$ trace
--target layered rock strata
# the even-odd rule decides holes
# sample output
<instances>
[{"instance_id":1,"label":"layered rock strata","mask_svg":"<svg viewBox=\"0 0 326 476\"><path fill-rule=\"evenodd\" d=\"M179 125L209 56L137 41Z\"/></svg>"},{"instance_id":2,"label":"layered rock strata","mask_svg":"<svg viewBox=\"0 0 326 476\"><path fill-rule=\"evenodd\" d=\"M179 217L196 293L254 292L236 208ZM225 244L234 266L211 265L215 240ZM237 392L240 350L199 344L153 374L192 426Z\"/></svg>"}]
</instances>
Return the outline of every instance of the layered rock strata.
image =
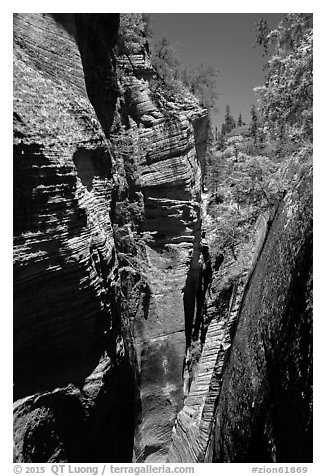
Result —
<instances>
[{"instance_id":1,"label":"layered rock strata","mask_svg":"<svg viewBox=\"0 0 326 476\"><path fill-rule=\"evenodd\" d=\"M167 462L268 462L312 461L312 422L312 334L311 316L312 302L312 238L311 169L303 166L300 179L296 185L272 211L261 216L256 225L257 230L249 269L245 268L241 276L230 289L228 311L224 312L221 305L219 312L208 302L207 317L211 316L204 345L198 364L192 366L191 386L183 408L178 415L168 456Z\"/></svg>"},{"instance_id":2,"label":"layered rock strata","mask_svg":"<svg viewBox=\"0 0 326 476\"><path fill-rule=\"evenodd\" d=\"M76 14L58 15L24 14L14 16L14 258L14 407L15 460L28 462L63 461L130 461L133 457L139 461L162 460L167 452L175 417L182 405L182 364L185 346L182 288L185 281L194 239L199 234L201 177L205 148L206 113L189 94L174 101L165 99L164 91L157 92L155 101L150 85L154 78L148 57L143 53L118 60L120 70L116 81L116 60L112 51L118 28L118 15ZM133 442L136 420L137 426L134 453ZM128 69L131 60L135 66Z\"/></svg>"},{"instance_id":3,"label":"layered rock strata","mask_svg":"<svg viewBox=\"0 0 326 476\"><path fill-rule=\"evenodd\" d=\"M166 461L170 463L180 462L185 463L211 462L212 458L211 454L212 448L212 431L214 420L214 414L216 399L220 390L225 352L224 347L228 339L226 321L217 322L215 318L211 323L207 332L206 339L196 371L196 375L193 379L189 393L186 398L182 409L179 413L173 431L172 441Z\"/></svg>"},{"instance_id":4,"label":"layered rock strata","mask_svg":"<svg viewBox=\"0 0 326 476\"><path fill-rule=\"evenodd\" d=\"M183 290L195 242L201 233L200 202L202 182L202 164L204 160L207 119L205 110L198 107L193 97L185 93L183 100L168 101L164 96L164 89L156 92L156 103L151 88L153 80L151 76L147 56L132 55L126 60L123 56L117 61L122 71L120 84L123 94L120 108L127 113L121 115L126 147L124 161L119 165L126 173L129 190L135 190L128 198L130 205L138 203L137 193L142 195L143 219L138 234L145 243L145 253L147 292L141 298L141 303L133 313L133 330L140 371L140 385L142 412L136 432L134 454L134 461L164 461L167 454L175 418L183 403L183 376L182 371L186 345L185 336L184 303ZM134 166L130 170L130 156ZM128 146L136 142L139 147ZM132 288L128 293L133 294ZM129 252L129 259L133 259Z\"/></svg>"},{"instance_id":5,"label":"layered rock strata","mask_svg":"<svg viewBox=\"0 0 326 476\"><path fill-rule=\"evenodd\" d=\"M302 167L297 183L270 213L265 213L257 222L256 242L253 249L251 265L230 289L228 312L224 312L220 304L220 317L215 309L207 310L212 316L198 364L193 366L192 384L183 408L178 415L168 456L167 462L312 462L312 196L311 167Z\"/></svg>"},{"instance_id":6,"label":"layered rock strata","mask_svg":"<svg viewBox=\"0 0 326 476\"><path fill-rule=\"evenodd\" d=\"M246 266L235 283L228 288L225 297L226 307L224 312L218 311L215 302L215 286L220 279L220 274L215 275L213 283L213 295L206 294L201 312L202 325L203 329L201 336L197 335L197 343L193 342L193 346L197 345L197 352L201 353L197 364L193 355L188 355L190 372L185 374L185 382L188 382L189 390L182 409L179 413L173 431L172 441L166 462L177 463L175 462L194 463L212 462L216 407L219 398L223 377L224 366L239 319L239 312L246 287L249 285L251 273L255 267L268 231L268 225L275 211L265 213L256 223L251 253L248 257ZM226 257L220 272L224 275L234 263ZM203 217L205 223L209 221L210 217L204 210ZM192 333L193 327L189 329L190 337L194 337ZM199 337L205 344L200 345ZM222 291L218 298L222 301ZM192 305L195 306L195 298Z\"/></svg>"},{"instance_id":7,"label":"layered rock strata","mask_svg":"<svg viewBox=\"0 0 326 476\"><path fill-rule=\"evenodd\" d=\"M21 461L129 461L132 455L133 426L137 393L136 368L127 319L121 311L121 302L119 272L110 217L110 199L113 187L112 155L103 129L109 128L114 116L114 99L109 94L114 87L114 73L112 58L103 66L112 66L106 72L105 85L101 76L94 74L92 84L85 85L84 67L100 48L100 40L90 32L106 30L106 54L109 60L118 24L117 15L108 15L100 25L95 17L69 15L56 19L47 14L14 15L14 306L14 427L16 460ZM88 96L92 88L101 90L103 103L108 106L100 124ZM83 43L88 40L84 35L94 38L85 57L76 44L76 36Z\"/></svg>"}]
</instances>

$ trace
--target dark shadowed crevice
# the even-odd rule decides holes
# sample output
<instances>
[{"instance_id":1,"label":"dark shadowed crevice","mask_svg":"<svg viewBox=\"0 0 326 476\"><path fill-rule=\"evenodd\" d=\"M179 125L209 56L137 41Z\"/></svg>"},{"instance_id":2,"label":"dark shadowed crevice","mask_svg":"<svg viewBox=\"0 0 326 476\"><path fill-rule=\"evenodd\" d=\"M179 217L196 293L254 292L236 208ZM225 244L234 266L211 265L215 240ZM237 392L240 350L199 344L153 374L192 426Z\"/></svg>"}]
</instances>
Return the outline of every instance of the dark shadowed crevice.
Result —
<instances>
[{"instance_id":1,"label":"dark shadowed crevice","mask_svg":"<svg viewBox=\"0 0 326 476\"><path fill-rule=\"evenodd\" d=\"M102 14L87 14L80 13L75 14L76 36L77 43L80 51L85 77L85 83L89 99L92 104L105 133L109 138L114 115L116 102L118 94L116 77L115 73L116 65L114 54L112 50L116 42L119 25L119 14L112 13L104 15Z\"/></svg>"}]
</instances>

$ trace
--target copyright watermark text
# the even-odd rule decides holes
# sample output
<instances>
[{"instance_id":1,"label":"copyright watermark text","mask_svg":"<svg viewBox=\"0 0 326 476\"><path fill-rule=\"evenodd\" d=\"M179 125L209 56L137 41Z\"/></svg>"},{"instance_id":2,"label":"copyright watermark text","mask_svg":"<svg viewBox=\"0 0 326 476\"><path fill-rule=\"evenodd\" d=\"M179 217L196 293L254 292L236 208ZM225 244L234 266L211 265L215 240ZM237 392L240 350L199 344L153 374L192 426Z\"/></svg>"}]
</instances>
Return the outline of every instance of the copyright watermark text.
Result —
<instances>
[{"instance_id":1,"label":"copyright watermark text","mask_svg":"<svg viewBox=\"0 0 326 476\"><path fill-rule=\"evenodd\" d=\"M255 466L251 468L251 472L254 474L270 474L274 473L279 474L285 474L306 473L308 472L308 468L304 466L285 466L273 467L263 466L257 467L259 466Z\"/></svg>"},{"instance_id":2,"label":"copyright watermark text","mask_svg":"<svg viewBox=\"0 0 326 476\"><path fill-rule=\"evenodd\" d=\"M125 466L109 464L99 465L83 465L61 464L47 464L46 466L36 465L38 466L14 464L13 471L16 474L29 474L33 475L42 474L46 475L50 474L54 474L55 476L79 474L99 475L112 474L126 475L131 474L138 476L141 474L195 474L194 466L171 466L163 464L159 465L143 464L145 465L131 465Z\"/></svg>"}]
</instances>

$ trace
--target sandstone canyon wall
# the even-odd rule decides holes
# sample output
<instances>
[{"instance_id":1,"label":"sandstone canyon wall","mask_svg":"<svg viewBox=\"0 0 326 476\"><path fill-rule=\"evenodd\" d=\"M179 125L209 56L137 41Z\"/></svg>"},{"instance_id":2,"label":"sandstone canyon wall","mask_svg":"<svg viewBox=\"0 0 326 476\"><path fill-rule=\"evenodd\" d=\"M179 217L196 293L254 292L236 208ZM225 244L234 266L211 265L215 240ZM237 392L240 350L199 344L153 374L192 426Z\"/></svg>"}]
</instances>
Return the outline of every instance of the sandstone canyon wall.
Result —
<instances>
[{"instance_id":1,"label":"sandstone canyon wall","mask_svg":"<svg viewBox=\"0 0 326 476\"><path fill-rule=\"evenodd\" d=\"M87 21L85 16L66 16L56 20L50 15L15 15L14 20L14 242L14 348L15 450L19 461L41 461L130 460L132 453L134 406L137 389L133 350L126 331L129 327L122 312L118 264L110 215L110 198L113 188L113 168L110 147L103 131L113 120L114 100L108 98L109 91L116 89L114 72L110 53L117 33L118 17L110 14L102 24L105 36L94 15L88 25L93 31L94 50L102 50L100 40L106 39L107 55L107 75L105 83L99 75L95 87L103 92L103 101L107 106L102 128L88 97L80 53L75 40L79 22ZM89 35L82 27L79 35Z\"/></svg>"},{"instance_id":2,"label":"sandstone canyon wall","mask_svg":"<svg viewBox=\"0 0 326 476\"><path fill-rule=\"evenodd\" d=\"M14 18L14 385L14 460L29 462L64 461L156 461L165 459L175 418L183 403L182 367L185 350L185 331L182 290L192 257L193 244L199 241L201 177L204 160L207 114L188 92L178 98L170 98L156 89L155 99L150 87L154 74L147 53L141 48L132 55L116 57L113 51L119 24L119 16L115 14L16 14Z\"/></svg>"},{"instance_id":3,"label":"sandstone canyon wall","mask_svg":"<svg viewBox=\"0 0 326 476\"><path fill-rule=\"evenodd\" d=\"M261 218L258 223L251 264L226 296L227 310L221 309L221 297L218 308L207 310L213 313L207 332L206 338L191 387L183 408L178 415L168 456L167 462L312 462L312 171L311 166L303 166L294 181L294 185L272 211Z\"/></svg>"},{"instance_id":4,"label":"sandstone canyon wall","mask_svg":"<svg viewBox=\"0 0 326 476\"><path fill-rule=\"evenodd\" d=\"M201 197L207 137L207 113L187 90L173 94L157 81L147 48L136 42L130 52L117 53L115 47L119 25L119 14L18 14L14 16L14 459L23 462L213 462L311 460L311 286L312 278L311 169L304 169L296 184L272 212L260 218L247 265L237 282L227 283L228 257L214 277L212 293L203 300L200 234L203 220Z\"/></svg>"},{"instance_id":5,"label":"sandstone canyon wall","mask_svg":"<svg viewBox=\"0 0 326 476\"><path fill-rule=\"evenodd\" d=\"M120 263L124 265L123 282L128 284L125 294L128 301L138 362L140 367L140 388L142 411L136 430L134 453L134 461L164 461L168 450L175 418L183 403L183 363L186 349L183 289L185 285L188 269L193 258L193 251L200 238L200 202L207 127L207 112L198 106L192 95L184 91L183 95L166 96L164 90L155 89L155 102L151 87L151 81L155 82L154 74L147 57L141 50L131 55L117 59L120 70L120 85L124 93L120 99L117 123L113 124L112 139L117 148L125 150L118 163L119 177L126 177L127 189L122 183L116 205L116 221L119 225L118 233L121 239L118 244ZM132 249L126 245L126 236L130 236L129 213L134 213L139 209L142 216L137 235L137 219L131 225L136 239ZM145 278L140 298L135 297L139 292L138 283L132 284L133 271L129 269L131 263ZM129 111L128 117L123 111Z\"/></svg>"},{"instance_id":6,"label":"sandstone canyon wall","mask_svg":"<svg viewBox=\"0 0 326 476\"><path fill-rule=\"evenodd\" d=\"M239 320L231 350L226 363L216 417L213 461L220 462L312 462L312 167L306 166L301 169L296 186L287 193L279 205L258 260L247 287L240 311Z\"/></svg>"}]
</instances>

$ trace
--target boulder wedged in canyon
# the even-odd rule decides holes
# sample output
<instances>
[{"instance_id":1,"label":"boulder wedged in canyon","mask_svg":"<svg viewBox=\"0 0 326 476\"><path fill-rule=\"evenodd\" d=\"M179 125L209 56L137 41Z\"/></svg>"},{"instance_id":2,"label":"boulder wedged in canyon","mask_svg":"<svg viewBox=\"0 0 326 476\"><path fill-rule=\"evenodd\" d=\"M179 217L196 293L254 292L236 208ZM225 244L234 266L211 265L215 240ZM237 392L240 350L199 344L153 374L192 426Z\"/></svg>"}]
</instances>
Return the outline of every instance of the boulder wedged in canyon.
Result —
<instances>
[{"instance_id":1,"label":"boulder wedged in canyon","mask_svg":"<svg viewBox=\"0 0 326 476\"><path fill-rule=\"evenodd\" d=\"M149 59L142 53L116 59L112 52L119 22L117 14L19 14L14 16L14 391L15 460L28 462L101 461L124 462L134 458L140 461L162 461L167 453L175 417L183 404L182 372L185 344L182 290L184 286L194 242L200 231L200 201L207 121L207 113L188 92L175 100L165 98L164 91L156 92L156 103L150 85L155 81Z\"/></svg>"},{"instance_id":2,"label":"boulder wedged in canyon","mask_svg":"<svg viewBox=\"0 0 326 476\"><path fill-rule=\"evenodd\" d=\"M216 414L213 461L220 462L312 462L312 172L310 167L304 169L297 185L289 191L280 203L246 290L239 314L239 321L223 375L223 380Z\"/></svg>"}]
</instances>

